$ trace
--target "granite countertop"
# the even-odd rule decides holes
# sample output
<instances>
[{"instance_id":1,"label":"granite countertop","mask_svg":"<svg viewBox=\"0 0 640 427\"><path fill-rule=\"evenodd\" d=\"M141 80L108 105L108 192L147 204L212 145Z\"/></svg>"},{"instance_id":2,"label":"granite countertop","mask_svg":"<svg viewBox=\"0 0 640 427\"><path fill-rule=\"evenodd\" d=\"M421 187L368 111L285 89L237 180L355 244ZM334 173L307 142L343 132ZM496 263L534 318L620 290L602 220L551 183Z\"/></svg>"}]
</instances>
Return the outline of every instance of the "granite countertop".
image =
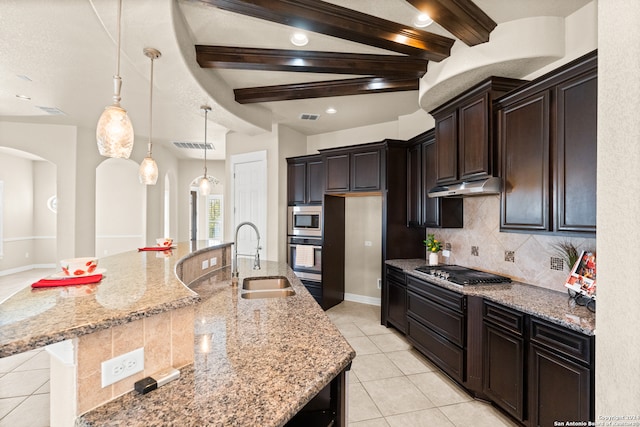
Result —
<instances>
[{"instance_id":1,"label":"granite countertop","mask_svg":"<svg viewBox=\"0 0 640 427\"><path fill-rule=\"evenodd\" d=\"M355 355L354 351L289 267L284 263L263 261L261 270L251 270L251 260L240 260L240 285L233 286L230 279L230 267L223 268L193 285L191 289L200 295L202 301L195 307L195 363L183 369L180 378L148 394L129 393L79 417L76 426L105 426L134 425L281 426L296 414L314 396L350 364ZM281 298L255 299L243 299L241 287L243 278L253 276L286 276L291 283L296 295Z\"/></svg>"},{"instance_id":2,"label":"granite countertop","mask_svg":"<svg viewBox=\"0 0 640 427\"><path fill-rule=\"evenodd\" d=\"M576 305L566 292L560 292L535 286L520 282L512 282L508 284L461 286L445 280L439 279L415 270L415 267L425 266L425 260L419 259L398 259L386 261L388 265L402 269L405 273L421 279L427 280L442 287L462 294L469 295L481 296L487 299L549 321L587 335L595 335L595 314L583 306Z\"/></svg>"},{"instance_id":3,"label":"granite countertop","mask_svg":"<svg viewBox=\"0 0 640 427\"><path fill-rule=\"evenodd\" d=\"M232 245L228 243L210 246L208 241L180 243L169 252L147 251L139 252L135 250L99 259L99 269L106 269L103 279L98 284L33 289L28 287L11 296L0 304L0 357L4 357L122 324L145 317L197 303L200 297L183 284L175 274L176 265L188 257L203 251Z\"/></svg>"}]
</instances>

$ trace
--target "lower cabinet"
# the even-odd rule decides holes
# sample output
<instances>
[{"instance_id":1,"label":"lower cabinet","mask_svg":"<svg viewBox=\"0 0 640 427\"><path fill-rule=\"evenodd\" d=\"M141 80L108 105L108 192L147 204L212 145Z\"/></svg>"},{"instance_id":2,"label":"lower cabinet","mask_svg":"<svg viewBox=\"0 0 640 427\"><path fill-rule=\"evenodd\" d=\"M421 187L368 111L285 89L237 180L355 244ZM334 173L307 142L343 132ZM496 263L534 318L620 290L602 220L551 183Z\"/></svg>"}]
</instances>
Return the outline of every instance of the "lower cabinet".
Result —
<instances>
[{"instance_id":1,"label":"lower cabinet","mask_svg":"<svg viewBox=\"0 0 640 427\"><path fill-rule=\"evenodd\" d=\"M595 417L594 408L594 338L489 301L485 300L483 320L484 328L484 392L493 402L518 420L531 426L552 426L559 421L593 422Z\"/></svg>"},{"instance_id":2,"label":"lower cabinet","mask_svg":"<svg viewBox=\"0 0 640 427\"><path fill-rule=\"evenodd\" d=\"M382 324L386 326L392 325L401 332L406 334L407 330L407 298L406 275L401 269L389 266L386 266L385 275L385 279L383 284L382 318Z\"/></svg>"},{"instance_id":3,"label":"lower cabinet","mask_svg":"<svg viewBox=\"0 0 640 427\"><path fill-rule=\"evenodd\" d=\"M484 363L483 377L484 381L483 391L490 399L518 420L523 422L525 415L524 409L525 405L524 383L525 371L524 365L525 359L524 314L516 311L485 301L483 317Z\"/></svg>"},{"instance_id":4,"label":"lower cabinet","mask_svg":"<svg viewBox=\"0 0 640 427\"><path fill-rule=\"evenodd\" d=\"M594 355L594 337L581 334L541 320L532 318L530 331L529 366L529 416L531 426L542 426L554 425L555 420L571 420L587 422L595 420Z\"/></svg>"},{"instance_id":5,"label":"lower cabinet","mask_svg":"<svg viewBox=\"0 0 640 427\"><path fill-rule=\"evenodd\" d=\"M466 340L465 296L445 289L427 282L408 276L407 281L407 336L410 342L444 371L460 383L465 382Z\"/></svg>"}]
</instances>

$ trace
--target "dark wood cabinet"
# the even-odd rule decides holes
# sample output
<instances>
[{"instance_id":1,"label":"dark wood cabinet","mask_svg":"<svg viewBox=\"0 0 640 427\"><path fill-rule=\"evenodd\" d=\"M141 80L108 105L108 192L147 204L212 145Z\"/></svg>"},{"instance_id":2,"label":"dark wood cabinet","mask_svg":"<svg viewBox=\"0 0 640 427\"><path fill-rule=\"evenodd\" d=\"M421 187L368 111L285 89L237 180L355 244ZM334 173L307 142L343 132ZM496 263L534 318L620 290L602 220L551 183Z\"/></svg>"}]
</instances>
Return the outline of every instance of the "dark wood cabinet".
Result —
<instances>
[{"instance_id":1,"label":"dark wood cabinet","mask_svg":"<svg viewBox=\"0 0 640 427\"><path fill-rule=\"evenodd\" d=\"M556 138L557 186L556 197L557 215L556 230L561 231L577 231L596 232L596 176L597 154L597 71L593 69L559 84L555 89L557 120Z\"/></svg>"},{"instance_id":2,"label":"dark wood cabinet","mask_svg":"<svg viewBox=\"0 0 640 427\"><path fill-rule=\"evenodd\" d=\"M412 227L451 228L461 228L463 224L463 202L461 198L429 198L427 193L430 188L436 186L436 161L435 130L430 130L411 139L407 151L407 226Z\"/></svg>"},{"instance_id":3,"label":"dark wood cabinet","mask_svg":"<svg viewBox=\"0 0 640 427\"><path fill-rule=\"evenodd\" d=\"M493 303L485 301L483 321L484 327L483 335L484 343L484 392L491 400L520 421L524 421L525 415L525 355L524 314Z\"/></svg>"},{"instance_id":4,"label":"dark wood cabinet","mask_svg":"<svg viewBox=\"0 0 640 427\"><path fill-rule=\"evenodd\" d=\"M311 156L304 156L287 159L288 165L287 176L288 192L288 205L317 204L322 204L322 199L324 192L324 165L321 157L317 155Z\"/></svg>"},{"instance_id":5,"label":"dark wood cabinet","mask_svg":"<svg viewBox=\"0 0 640 427\"><path fill-rule=\"evenodd\" d=\"M497 175L498 169L496 156L497 150L493 136L493 127L494 117L493 100L498 97L522 85L525 81L499 77L490 77L446 103L431 112L435 120L435 137L437 157L436 166L436 182L439 186L458 182L478 180L488 176Z\"/></svg>"},{"instance_id":6,"label":"dark wood cabinet","mask_svg":"<svg viewBox=\"0 0 640 427\"><path fill-rule=\"evenodd\" d=\"M502 176L504 180L501 204L501 229L514 229L534 231L547 230L549 226L550 216L549 202L550 198L549 177L549 92L528 97L503 108L499 114L499 129L502 154Z\"/></svg>"},{"instance_id":7,"label":"dark wood cabinet","mask_svg":"<svg viewBox=\"0 0 640 427\"><path fill-rule=\"evenodd\" d=\"M407 338L417 349L453 378L462 384L465 380L466 340L466 297L438 286L411 276L407 276Z\"/></svg>"},{"instance_id":8,"label":"dark wood cabinet","mask_svg":"<svg viewBox=\"0 0 640 427\"><path fill-rule=\"evenodd\" d=\"M544 426L553 425L554 421L563 420L581 421L586 423L595 421L595 399L593 359L595 350L594 337L581 334L539 319L532 319L530 335L529 366L529 410L531 426Z\"/></svg>"},{"instance_id":9,"label":"dark wood cabinet","mask_svg":"<svg viewBox=\"0 0 640 427\"><path fill-rule=\"evenodd\" d=\"M496 101L499 126L498 133L501 161L501 175L504 180L501 207L501 231L512 231L549 232L567 234L578 233L594 235L596 230L597 72L597 52L593 52L537 79Z\"/></svg>"},{"instance_id":10,"label":"dark wood cabinet","mask_svg":"<svg viewBox=\"0 0 640 427\"><path fill-rule=\"evenodd\" d=\"M350 189L350 172L349 153L335 153L337 154L326 155L324 160L325 164L325 177L326 181L325 190L328 192L348 192Z\"/></svg>"},{"instance_id":11,"label":"dark wood cabinet","mask_svg":"<svg viewBox=\"0 0 640 427\"><path fill-rule=\"evenodd\" d=\"M384 171L384 163L383 146L379 143L374 143L340 149L321 150L324 156L325 170L325 192L330 193L371 192L381 191L383 187Z\"/></svg>"},{"instance_id":12,"label":"dark wood cabinet","mask_svg":"<svg viewBox=\"0 0 640 427\"><path fill-rule=\"evenodd\" d=\"M386 317L387 325L390 324L400 331L406 334L407 326L407 288L405 275L401 270L387 265L385 278L387 289L387 302L386 307L387 313Z\"/></svg>"}]
</instances>

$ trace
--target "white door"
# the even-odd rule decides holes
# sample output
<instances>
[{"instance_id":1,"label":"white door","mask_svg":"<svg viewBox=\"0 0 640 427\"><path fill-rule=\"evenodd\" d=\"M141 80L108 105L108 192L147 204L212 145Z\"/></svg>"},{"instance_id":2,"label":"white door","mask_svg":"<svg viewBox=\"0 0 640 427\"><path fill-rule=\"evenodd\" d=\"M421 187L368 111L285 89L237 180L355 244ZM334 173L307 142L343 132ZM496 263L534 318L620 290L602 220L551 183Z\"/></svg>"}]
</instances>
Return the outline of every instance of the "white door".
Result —
<instances>
[{"instance_id":1,"label":"white door","mask_svg":"<svg viewBox=\"0 0 640 427\"><path fill-rule=\"evenodd\" d=\"M267 255L267 223L266 200L267 183L266 162L266 151L256 152L231 156L233 179L233 224L234 238L236 228L241 222L249 221L256 225L260 234L260 259L266 259ZM255 254L257 241L255 232L252 227L245 226L238 232L238 254Z\"/></svg>"}]
</instances>

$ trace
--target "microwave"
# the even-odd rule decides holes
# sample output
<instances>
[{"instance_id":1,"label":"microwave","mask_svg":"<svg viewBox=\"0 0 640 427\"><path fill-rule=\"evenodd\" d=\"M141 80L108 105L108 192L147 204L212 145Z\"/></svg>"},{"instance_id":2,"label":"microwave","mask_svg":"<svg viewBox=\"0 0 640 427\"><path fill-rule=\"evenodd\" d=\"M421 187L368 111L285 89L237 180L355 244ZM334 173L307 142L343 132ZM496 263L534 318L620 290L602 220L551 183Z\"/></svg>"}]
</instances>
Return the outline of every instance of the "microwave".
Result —
<instances>
[{"instance_id":1,"label":"microwave","mask_svg":"<svg viewBox=\"0 0 640 427\"><path fill-rule=\"evenodd\" d=\"M305 236L322 237L322 206L288 206L288 235L293 236Z\"/></svg>"}]
</instances>

